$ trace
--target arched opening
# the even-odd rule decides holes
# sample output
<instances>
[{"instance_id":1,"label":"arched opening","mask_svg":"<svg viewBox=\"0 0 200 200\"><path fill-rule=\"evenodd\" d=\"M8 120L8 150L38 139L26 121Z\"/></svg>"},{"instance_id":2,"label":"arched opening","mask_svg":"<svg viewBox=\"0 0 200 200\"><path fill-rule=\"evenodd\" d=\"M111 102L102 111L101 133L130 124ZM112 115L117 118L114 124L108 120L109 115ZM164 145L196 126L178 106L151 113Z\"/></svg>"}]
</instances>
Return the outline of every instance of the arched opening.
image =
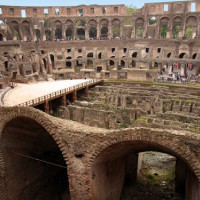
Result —
<instances>
[{"instance_id":1,"label":"arched opening","mask_svg":"<svg viewBox=\"0 0 200 200\"><path fill-rule=\"evenodd\" d=\"M8 71L8 61L5 61L4 64L5 70Z\"/></svg>"},{"instance_id":2,"label":"arched opening","mask_svg":"<svg viewBox=\"0 0 200 200\"><path fill-rule=\"evenodd\" d=\"M98 59L102 59L102 53L101 51L98 55Z\"/></svg>"},{"instance_id":3,"label":"arched opening","mask_svg":"<svg viewBox=\"0 0 200 200\"><path fill-rule=\"evenodd\" d=\"M185 53L181 53L180 55L179 53L179 58L181 58L182 59L187 57L187 54Z\"/></svg>"},{"instance_id":4,"label":"arched opening","mask_svg":"<svg viewBox=\"0 0 200 200\"><path fill-rule=\"evenodd\" d=\"M53 70L54 68L55 70L55 62L54 55L52 54L50 54L50 58Z\"/></svg>"},{"instance_id":5,"label":"arched opening","mask_svg":"<svg viewBox=\"0 0 200 200\"><path fill-rule=\"evenodd\" d=\"M72 65L71 61L67 61L66 63L66 67L69 68L73 67L72 66Z\"/></svg>"},{"instance_id":6,"label":"arched opening","mask_svg":"<svg viewBox=\"0 0 200 200\"><path fill-rule=\"evenodd\" d=\"M77 38L80 40L85 40L85 30L83 28L79 28L78 30L77 28Z\"/></svg>"},{"instance_id":7,"label":"arched opening","mask_svg":"<svg viewBox=\"0 0 200 200\"><path fill-rule=\"evenodd\" d=\"M157 22L157 20L155 16L154 16L150 18L149 19L149 25L154 25L155 26Z\"/></svg>"},{"instance_id":8,"label":"arched opening","mask_svg":"<svg viewBox=\"0 0 200 200\"><path fill-rule=\"evenodd\" d=\"M97 73L101 73L102 69L102 67L101 66L97 66Z\"/></svg>"},{"instance_id":9,"label":"arched opening","mask_svg":"<svg viewBox=\"0 0 200 200\"><path fill-rule=\"evenodd\" d=\"M192 39L196 36L193 29L193 26L188 26L185 31L185 35L186 39Z\"/></svg>"},{"instance_id":10,"label":"arched opening","mask_svg":"<svg viewBox=\"0 0 200 200\"><path fill-rule=\"evenodd\" d=\"M120 21L118 19L114 19L112 22L112 28L113 38L119 38L120 36Z\"/></svg>"},{"instance_id":11,"label":"arched opening","mask_svg":"<svg viewBox=\"0 0 200 200\"><path fill-rule=\"evenodd\" d=\"M171 57L171 53L170 51L167 55L167 58L170 58Z\"/></svg>"},{"instance_id":12,"label":"arched opening","mask_svg":"<svg viewBox=\"0 0 200 200\"><path fill-rule=\"evenodd\" d=\"M184 154L181 155L175 152L168 145L164 146L157 143L159 142L139 141L126 141L117 143L109 146L100 152L96 157L92 165L92 175L91 173L94 196L95 199L131 199L166 200L170 200L174 197L180 200L196 198L199 199L199 181L193 170L189 164L189 159L185 160ZM172 162L170 168L165 174L162 167L160 167L161 171L157 169L153 165L153 170L151 171L152 164L147 167L141 166L143 161L147 162L144 157L143 158L139 157L142 152L151 153L155 153L157 156L157 160L151 156L148 157L150 163L154 163L156 162L159 167L158 157L158 153L165 153L160 157ZM193 185L194 188L191 190L192 185L188 185L188 183ZM164 167L168 164L162 163ZM142 174L143 179L139 176Z\"/></svg>"},{"instance_id":13,"label":"arched opening","mask_svg":"<svg viewBox=\"0 0 200 200\"><path fill-rule=\"evenodd\" d=\"M62 29L61 28L57 28L55 31L55 38L58 39L62 39Z\"/></svg>"},{"instance_id":14,"label":"arched opening","mask_svg":"<svg viewBox=\"0 0 200 200\"><path fill-rule=\"evenodd\" d=\"M132 55L133 58L136 58L137 56L137 52L134 52Z\"/></svg>"},{"instance_id":15,"label":"arched opening","mask_svg":"<svg viewBox=\"0 0 200 200\"><path fill-rule=\"evenodd\" d=\"M160 30L160 34L161 38L166 38L167 36L168 26L169 22L169 18L167 17L163 17L162 19L161 17L160 24L160 28L161 26Z\"/></svg>"},{"instance_id":16,"label":"arched opening","mask_svg":"<svg viewBox=\"0 0 200 200\"><path fill-rule=\"evenodd\" d=\"M160 36L163 38L166 38L167 34L167 25L162 25L161 28L160 32Z\"/></svg>"},{"instance_id":17,"label":"arched opening","mask_svg":"<svg viewBox=\"0 0 200 200\"><path fill-rule=\"evenodd\" d=\"M136 63L135 60L132 60L131 63L131 67L136 67Z\"/></svg>"},{"instance_id":18,"label":"arched opening","mask_svg":"<svg viewBox=\"0 0 200 200\"><path fill-rule=\"evenodd\" d=\"M67 28L66 33L66 39L69 40L73 39L73 32L71 28Z\"/></svg>"},{"instance_id":19,"label":"arched opening","mask_svg":"<svg viewBox=\"0 0 200 200\"><path fill-rule=\"evenodd\" d=\"M106 38L108 37L108 27L102 27L101 30L101 37Z\"/></svg>"},{"instance_id":20,"label":"arched opening","mask_svg":"<svg viewBox=\"0 0 200 200\"><path fill-rule=\"evenodd\" d=\"M106 19L102 19L100 22L100 31L101 29L100 34L101 32L100 37L103 38L108 38L108 31L109 21Z\"/></svg>"},{"instance_id":21,"label":"arched opening","mask_svg":"<svg viewBox=\"0 0 200 200\"><path fill-rule=\"evenodd\" d=\"M36 29L35 32L37 41L38 40L41 38L41 34L39 29Z\"/></svg>"},{"instance_id":22,"label":"arched opening","mask_svg":"<svg viewBox=\"0 0 200 200\"><path fill-rule=\"evenodd\" d=\"M87 54L88 59L89 58L93 58L93 53L91 52Z\"/></svg>"},{"instance_id":23,"label":"arched opening","mask_svg":"<svg viewBox=\"0 0 200 200\"><path fill-rule=\"evenodd\" d=\"M3 41L3 36L0 32L0 41Z\"/></svg>"},{"instance_id":24,"label":"arched opening","mask_svg":"<svg viewBox=\"0 0 200 200\"><path fill-rule=\"evenodd\" d=\"M197 17L195 16L191 16L187 18L186 21L186 26L185 35L186 39L192 39L196 38L197 30L198 23L197 22Z\"/></svg>"},{"instance_id":25,"label":"arched opening","mask_svg":"<svg viewBox=\"0 0 200 200\"><path fill-rule=\"evenodd\" d=\"M46 59L43 58L43 60L44 68L47 69L47 64Z\"/></svg>"},{"instance_id":26,"label":"arched opening","mask_svg":"<svg viewBox=\"0 0 200 200\"><path fill-rule=\"evenodd\" d=\"M122 60L120 62L121 67L124 67L125 66L125 62L126 61Z\"/></svg>"},{"instance_id":27,"label":"arched opening","mask_svg":"<svg viewBox=\"0 0 200 200\"><path fill-rule=\"evenodd\" d=\"M91 27L89 30L89 38L92 39L96 39L97 37L97 31L96 27Z\"/></svg>"},{"instance_id":28,"label":"arched opening","mask_svg":"<svg viewBox=\"0 0 200 200\"><path fill-rule=\"evenodd\" d=\"M93 67L93 61L89 59L87 60L87 64L86 68L92 69Z\"/></svg>"},{"instance_id":29,"label":"arched opening","mask_svg":"<svg viewBox=\"0 0 200 200\"><path fill-rule=\"evenodd\" d=\"M28 41L32 40L31 39L30 29L30 25L29 21L24 21L22 22L23 36L24 36L23 40Z\"/></svg>"},{"instance_id":30,"label":"arched opening","mask_svg":"<svg viewBox=\"0 0 200 200\"><path fill-rule=\"evenodd\" d=\"M192 55L192 59L196 59L197 55L197 53L195 53Z\"/></svg>"},{"instance_id":31,"label":"arched opening","mask_svg":"<svg viewBox=\"0 0 200 200\"><path fill-rule=\"evenodd\" d=\"M143 26L138 26L136 29L136 38L142 38L143 36Z\"/></svg>"},{"instance_id":32,"label":"arched opening","mask_svg":"<svg viewBox=\"0 0 200 200\"><path fill-rule=\"evenodd\" d=\"M83 65L82 57L80 55L78 58L77 56L76 66L78 67L82 67Z\"/></svg>"},{"instance_id":33,"label":"arched opening","mask_svg":"<svg viewBox=\"0 0 200 200\"><path fill-rule=\"evenodd\" d=\"M182 25L182 18L177 16L177 18L176 16L173 20L173 25L172 32L173 38L179 38L180 36L180 32Z\"/></svg>"},{"instance_id":34,"label":"arched opening","mask_svg":"<svg viewBox=\"0 0 200 200\"><path fill-rule=\"evenodd\" d=\"M45 32L46 38L47 41L51 41L52 40L51 31L50 30L46 30Z\"/></svg>"},{"instance_id":35,"label":"arched opening","mask_svg":"<svg viewBox=\"0 0 200 200\"><path fill-rule=\"evenodd\" d=\"M27 117L18 117L8 122L2 133L2 142L1 147L7 176L6 177L6 185L10 200L20 199L21 200L28 200L33 199L37 200L46 199L63 199L70 200L69 188L67 170L67 165L58 146L53 138L46 130L46 129L37 122Z\"/></svg>"},{"instance_id":36,"label":"arched opening","mask_svg":"<svg viewBox=\"0 0 200 200\"><path fill-rule=\"evenodd\" d=\"M13 40L18 40L23 39L23 37L22 39L19 33L19 26L18 22L14 21L13 21L11 22L10 23L11 28L12 26L13 34Z\"/></svg>"},{"instance_id":37,"label":"arched opening","mask_svg":"<svg viewBox=\"0 0 200 200\"><path fill-rule=\"evenodd\" d=\"M110 66L114 66L115 64L116 63L112 60L109 60L109 64Z\"/></svg>"}]
</instances>

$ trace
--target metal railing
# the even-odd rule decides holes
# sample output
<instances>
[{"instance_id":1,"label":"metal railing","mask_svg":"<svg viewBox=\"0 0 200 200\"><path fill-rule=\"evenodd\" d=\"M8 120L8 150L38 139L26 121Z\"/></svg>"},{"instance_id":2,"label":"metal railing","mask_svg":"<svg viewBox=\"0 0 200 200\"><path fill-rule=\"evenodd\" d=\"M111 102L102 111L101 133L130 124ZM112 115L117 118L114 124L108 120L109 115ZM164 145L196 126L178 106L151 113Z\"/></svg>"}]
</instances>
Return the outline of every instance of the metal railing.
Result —
<instances>
[{"instance_id":1,"label":"metal railing","mask_svg":"<svg viewBox=\"0 0 200 200\"><path fill-rule=\"evenodd\" d=\"M83 88L87 86L89 86L100 83L103 81L101 80L89 80L89 81L75 85L76 86L73 86L63 89L60 90L43 96L33 99L29 101L24 102L17 105L18 106L31 106L38 105L45 102L46 101L53 99L55 99L66 94L72 93L72 92Z\"/></svg>"}]
</instances>

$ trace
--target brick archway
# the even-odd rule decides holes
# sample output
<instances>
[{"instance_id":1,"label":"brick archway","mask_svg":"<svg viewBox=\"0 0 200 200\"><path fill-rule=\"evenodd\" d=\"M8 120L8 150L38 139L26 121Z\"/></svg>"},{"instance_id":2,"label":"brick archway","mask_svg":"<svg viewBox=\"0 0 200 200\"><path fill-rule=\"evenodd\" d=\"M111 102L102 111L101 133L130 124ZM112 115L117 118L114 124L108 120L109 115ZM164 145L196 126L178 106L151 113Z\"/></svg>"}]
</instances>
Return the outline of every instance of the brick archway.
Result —
<instances>
[{"instance_id":1,"label":"brick archway","mask_svg":"<svg viewBox=\"0 0 200 200\"><path fill-rule=\"evenodd\" d=\"M65 163L66 163L67 169L68 172L68 159L69 161L68 154L68 149L66 145L62 140L61 136L57 127L46 114L31 108L13 108L9 110L12 112L3 113L3 115L1 115L2 119L3 119L0 124L0 139L1 143L0 154L0 161L1 159L0 166L0 196L2 200L7 200L8 198L8 191L6 183L7 181L6 174L7 172L6 165L3 154L3 150L2 146L3 138L2 136L6 134L4 130L10 122L14 121L19 118L22 119L27 119L33 122L46 131L52 139L57 146L61 153ZM1 112L1 108L0 110L0 114Z\"/></svg>"},{"instance_id":2,"label":"brick archway","mask_svg":"<svg viewBox=\"0 0 200 200\"><path fill-rule=\"evenodd\" d=\"M90 184L92 189L91 193L94 195L94 199L102 198L102 193L104 198L116 199L120 197L120 193L123 187L123 182L124 172L122 172L125 166L125 159L127 155L131 152L155 151L170 154L183 161L191 172L194 174L197 185L195 188L198 188L198 193L199 195L200 169L200 162L197 156L190 148L187 144L187 137L191 137L185 133L179 133L175 131L153 129L137 128L134 129L125 130L117 131L113 131L113 134L104 141L101 142L91 148L91 149L95 149L90 153L88 160L88 168L90 168L91 174L90 173L91 180ZM116 185L117 190L110 195L108 188L112 187L112 185ZM180 139L185 134L185 143ZM97 188L103 189L105 191L104 195L101 190L100 189L100 193ZM194 191L189 195L197 195ZM115 187L110 190L114 191ZM107 177L106 173L110 174ZM103 187L107 184L106 188Z\"/></svg>"}]
</instances>

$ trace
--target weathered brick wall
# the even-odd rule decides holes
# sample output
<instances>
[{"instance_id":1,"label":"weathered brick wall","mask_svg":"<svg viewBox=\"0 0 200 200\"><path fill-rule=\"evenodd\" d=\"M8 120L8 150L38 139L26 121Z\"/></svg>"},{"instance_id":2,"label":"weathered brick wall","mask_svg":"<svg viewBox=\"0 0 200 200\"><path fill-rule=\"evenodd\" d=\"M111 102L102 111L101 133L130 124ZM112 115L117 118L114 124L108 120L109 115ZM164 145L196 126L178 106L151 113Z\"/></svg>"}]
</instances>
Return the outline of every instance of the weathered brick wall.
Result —
<instances>
[{"instance_id":1,"label":"weathered brick wall","mask_svg":"<svg viewBox=\"0 0 200 200\"><path fill-rule=\"evenodd\" d=\"M131 151L150 150L155 150L171 154L183 160L195 175L198 183L200 179L200 136L194 133L183 131L147 128L138 127L138 128L115 130L110 131L98 128L89 127L75 122L55 118L32 108L10 108L0 107L0 129L1 137L5 126L8 122L17 117L27 117L39 123L54 139L58 145L68 166L69 189L70 189L72 200L88 200L101 199L101 196L94 187L94 184L103 187L101 177L107 177L106 174L99 174L100 170L102 173L102 167L106 167L105 173L111 169L105 164L112 160L114 162L125 155ZM7 188L5 185L5 181L7 180L6 167L3 157L2 152L0 152L0 198L3 200L8 200ZM113 188L104 188L105 194L109 194L109 191ZM119 165L122 170L123 162ZM118 179L120 188L120 180L123 179Z\"/></svg>"}]
</instances>

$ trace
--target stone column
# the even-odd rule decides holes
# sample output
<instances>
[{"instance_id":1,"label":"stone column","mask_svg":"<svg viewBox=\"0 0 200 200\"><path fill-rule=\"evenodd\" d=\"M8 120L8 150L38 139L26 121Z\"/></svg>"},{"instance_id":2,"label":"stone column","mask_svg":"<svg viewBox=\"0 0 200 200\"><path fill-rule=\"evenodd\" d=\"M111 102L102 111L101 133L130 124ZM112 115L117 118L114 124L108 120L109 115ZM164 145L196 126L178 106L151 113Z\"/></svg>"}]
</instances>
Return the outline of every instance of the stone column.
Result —
<instances>
[{"instance_id":1,"label":"stone column","mask_svg":"<svg viewBox=\"0 0 200 200\"><path fill-rule=\"evenodd\" d=\"M120 23L120 35L121 39L123 36L123 32L124 26L122 20Z\"/></svg>"},{"instance_id":2,"label":"stone column","mask_svg":"<svg viewBox=\"0 0 200 200\"><path fill-rule=\"evenodd\" d=\"M49 101L47 100L45 100L44 105L44 112L45 112L49 114L50 112Z\"/></svg>"},{"instance_id":3,"label":"stone column","mask_svg":"<svg viewBox=\"0 0 200 200\"><path fill-rule=\"evenodd\" d=\"M72 100L74 103L77 99L77 91L75 90L72 94Z\"/></svg>"},{"instance_id":4,"label":"stone column","mask_svg":"<svg viewBox=\"0 0 200 200\"><path fill-rule=\"evenodd\" d=\"M88 93L89 87L87 85L84 90L84 96L87 97L88 97Z\"/></svg>"},{"instance_id":5,"label":"stone column","mask_svg":"<svg viewBox=\"0 0 200 200\"><path fill-rule=\"evenodd\" d=\"M87 25L85 25L85 40L89 40L89 26Z\"/></svg>"},{"instance_id":6,"label":"stone column","mask_svg":"<svg viewBox=\"0 0 200 200\"><path fill-rule=\"evenodd\" d=\"M108 38L112 38L113 37L112 26L110 21L109 20L108 31Z\"/></svg>"},{"instance_id":7,"label":"stone column","mask_svg":"<svg viewBox=\"0 0 200 200\"><path fill-rule=\"evenodd\" d=\"M184 194L185 193L186 179L186 175L187 169L184 162L183 162L179 159L176 160L175 173L175 188L176 192L180 194Z\"/></svg>"},{"instance_id":8,"label":"stone column","mask_svg":"<svg viewBox=\"0 0 200 200\"><path fill-rule=\"evenodd\" d=\"M134 39L136 38L136 26L135 28L136 25L134 20L133 25L133 27L131 35L131 38Z\"/></svg>"},{"instance_id":9,"label":"stone column","mask_svg":"<svg viewBox=\"0 0 200 200\"><path fill-rule=\"evenodd\" d=\"M100 24L98 22L97 24L97 28L96 26L97 30L97 39L101 38L100 37L100 30L101 32L100 28Z\"/></svg>"},{"instance_id":10,"label":"stone column","mask_svg":"<svg viewBox=\"0 0 200 200\"><path fill-rule=\"evenodd\" d=\"M67 106L66 94L65 93L62 97L62 106L65 107Z\"/></svg>"},{"instance_id":11,"label":"stone column","mask_svg":"<svg viewBox=\"0 0 200 200\"><path fill-rule=\"evenodd\" d=\"M146 38L147 34L148 22L149 21L145 21L144 26L143 38Z\"/></svg>"},{"instance_id":12,"label":"stone column","mask_svg":"<svg viewBox=\"0 0 200 200\"><path fill-rule=\"evenodd\" d=\"M66 28L64 24L62 24L62 39L66 40L66 37L65 32Z\"/></svg>"}]
</instances>

